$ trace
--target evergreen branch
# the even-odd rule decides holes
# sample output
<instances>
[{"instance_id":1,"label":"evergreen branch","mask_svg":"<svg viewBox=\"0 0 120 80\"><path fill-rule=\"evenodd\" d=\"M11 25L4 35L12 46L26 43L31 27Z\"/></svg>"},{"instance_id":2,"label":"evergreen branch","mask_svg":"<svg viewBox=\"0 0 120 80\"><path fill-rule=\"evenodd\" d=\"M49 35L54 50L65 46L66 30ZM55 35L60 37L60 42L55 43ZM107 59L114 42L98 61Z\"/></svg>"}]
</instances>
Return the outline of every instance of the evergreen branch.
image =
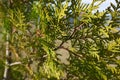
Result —
<instances>
[{"instance_id":1,"label":"evergreen branch","mask_svg":"<svg viewBox=\"0 0 120 80\"><path fill-rule=\"evenodd\" d=\"M54 49L55 51L59 49L59 47L60 49L62 45L68 40L72 39L77 31L80 30L80 29L83 25L84 24L83 22L80 26L76 26L73 31L71 35L67 38L65 38L67 39L62 41L62 42L58 47Z\"/></svg>"}]
</instances>

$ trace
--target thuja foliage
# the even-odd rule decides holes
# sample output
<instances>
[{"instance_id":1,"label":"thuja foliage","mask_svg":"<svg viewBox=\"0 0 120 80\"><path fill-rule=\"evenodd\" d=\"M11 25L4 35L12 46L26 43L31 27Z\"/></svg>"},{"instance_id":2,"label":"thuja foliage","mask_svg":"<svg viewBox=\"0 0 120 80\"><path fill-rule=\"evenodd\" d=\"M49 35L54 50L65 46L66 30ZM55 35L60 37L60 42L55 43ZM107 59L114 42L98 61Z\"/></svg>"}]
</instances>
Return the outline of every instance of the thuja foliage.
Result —
<instances>
[{"instance_id":1,"label":"thuja foliage","mask_svg":"<svg viewBox=\"0 0 120 80\"><path fill-rule=\"evenodd\" d=\"M82 0L25 0L1 0L0 3L0 33L1 44L0 59L0 79L4 79L5 66L9 66L8 74L4 80L43 80L41 79L50 80L58 80L62 79L69 80L119 80L120 78L120 20L120 0L115 0L116 4L111 3L111 5L105 10L101 12L98 10L99 6L106 0L93 0L91 4L82 3ZM8 50L10 55L6 56L5 52L6 47L5 42L9 41L9 48ZM62 59L68 62L66 64ZM6 61L10 63L6 65ZM8 41L6 37L6 36L8 36ZM69 53L65 56L64 54Z\"/></svg>"}]
</instances>

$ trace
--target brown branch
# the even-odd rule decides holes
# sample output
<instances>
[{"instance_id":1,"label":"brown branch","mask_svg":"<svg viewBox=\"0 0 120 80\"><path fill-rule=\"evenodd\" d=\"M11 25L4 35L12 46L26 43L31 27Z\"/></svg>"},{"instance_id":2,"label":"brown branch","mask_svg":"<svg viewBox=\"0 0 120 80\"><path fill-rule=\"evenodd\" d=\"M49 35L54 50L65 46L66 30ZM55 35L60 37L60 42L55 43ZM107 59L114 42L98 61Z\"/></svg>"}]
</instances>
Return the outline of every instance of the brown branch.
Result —
<instances>
[{"instance_id":1,"label":"brown branch","mask_svg":"<svg viewBox=\"0 0 120 80\"><path fill-rule=\"evenodd\" d=\"M75 27L73 32L72 33L66 40L62 41L62 42L58 47L54 49L55 51L59 49L66 41L72 39L77 31L80 30L80 29L83 25L85 23L83 23L80 25Z\"/></svg>"},{"instance_id":2,"label":"brown branch","mask_svg":"<svg viewBox=\"0 0 120 80\"><path fill-rule=\"evenodd\" d=\"M73 32L68 39L71 39L75 34L79 29L80 31L80 29L83 25L85 23L83 23L80 25L75 27Z\"/></svg>"},{"instance_id":3,"label":"brown branch","mask_svg":"<svg viewBox=\"0 0 120 80\"><path fill-rule=\"evenodd\" d=\"M60 48L64 49L68 51L77 57L82 58L83 58L83 56L75 53L75 52L72 51L67 48L66 48L62 46Z\"/></svg>"}]
</instances>

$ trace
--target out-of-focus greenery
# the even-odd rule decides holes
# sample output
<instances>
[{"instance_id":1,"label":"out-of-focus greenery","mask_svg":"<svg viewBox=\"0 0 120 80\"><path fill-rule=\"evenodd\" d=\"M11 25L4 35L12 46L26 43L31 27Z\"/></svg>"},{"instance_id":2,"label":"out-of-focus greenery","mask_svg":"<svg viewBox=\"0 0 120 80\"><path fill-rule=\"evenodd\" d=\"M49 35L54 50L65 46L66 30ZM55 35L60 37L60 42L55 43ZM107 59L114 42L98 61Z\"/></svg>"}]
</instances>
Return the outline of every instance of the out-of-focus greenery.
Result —
<instances>
[{"instance_id":1,"label":"out-of-focus greenery","mask_svg":"<svg viewBox=\"0 0 120 80\"><path fill-rule=\"evenodd\" d=\"M9 37L9 50L12 54L11 60L11 64L15 62L21 62L21 64L10 66L10 74L11 80L42 80L43 78L47 80L58 80L62 79L71 80L120 80L120 30L119 32L120 24L120 1L116 0L116 5L112 4L105 10L101 12L97 10L100 4L104 3L104 0L93 0L92 4L87 4L80 2L83 0L0 0L0 57L0 79L2 79L4 72L5 62L6 58L5 51L5 45L6 39L5 37L8 33ZM58 56L61 56L66 58L67 63L64 63L64 61L61 61ZM67 53L66 57L63 55Z\"/></svg>"}]
</instances>

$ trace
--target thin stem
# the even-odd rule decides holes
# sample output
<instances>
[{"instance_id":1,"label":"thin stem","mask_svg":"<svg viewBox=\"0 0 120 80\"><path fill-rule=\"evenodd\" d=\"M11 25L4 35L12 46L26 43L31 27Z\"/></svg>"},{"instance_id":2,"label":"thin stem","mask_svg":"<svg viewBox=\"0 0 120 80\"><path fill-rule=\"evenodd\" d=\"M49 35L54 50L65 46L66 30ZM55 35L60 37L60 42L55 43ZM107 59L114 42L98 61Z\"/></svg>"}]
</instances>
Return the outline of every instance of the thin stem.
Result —
<instances>
[{"instance_id":1,"label":"thin stem","mask_svg":"<svg viewBox=\"0 0 120 80\"><path fill-rule=\"evenodd\" d=\"M75 34L79 29L80 31L80 29L83 25L85 23L83 23L79 26L77 26L75 27L73 32L72 33L66 40L62 41L62 43L56 48L53 50L55 51L62 47L63 44L68 40L72 39L72 36L73 38Z\"/></svg>"},{"instance_id":2,"label":"thin stem","mask_svg":"<svg viewBox=\"0 0 120 80\"><path fill-rule=\"evenodd\" d=\"M12 66L22 64L21 62L15 62L8 65Z\"/></svg>"},{"instance_id":3,"label":"thin stem","mask_svg":"<svg viewBox=\"0 0 120 80\"><path fill-rule=\"evenodd\" d=\"M3 80L8 80L9 67L10 61L11 53L9 53L9 40L8 42L9 38L9 36L7 32L6 39L6 57L5 68L3 78Z\"/></svg>"}]
</instances>

